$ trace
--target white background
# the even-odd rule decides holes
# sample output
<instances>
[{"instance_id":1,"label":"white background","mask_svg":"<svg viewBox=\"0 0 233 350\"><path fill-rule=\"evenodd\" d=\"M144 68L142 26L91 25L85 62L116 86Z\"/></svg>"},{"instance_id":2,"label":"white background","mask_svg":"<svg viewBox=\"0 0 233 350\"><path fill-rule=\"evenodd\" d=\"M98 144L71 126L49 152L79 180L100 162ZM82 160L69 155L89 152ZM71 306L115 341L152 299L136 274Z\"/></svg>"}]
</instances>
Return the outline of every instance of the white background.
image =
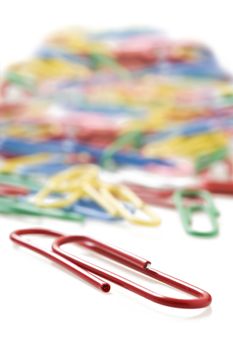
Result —
<instances>
[{"instance_id":1,"label":"white background","mask_svg":"<svg viewBox=\"0 0 233 350\"><path fill-rule=\"evenodd\" d=\"M216 197L216 204L221 212L219 237L211 239L202 239L189 236L183 231L177 212L170 210L156 209L162 218L162 225L158 228L151 229L123 224L113 226L108 224L91 221L84 225L50 220L26 219L0 217L1 228L0 239L0 350L83 349L191 349L232 349L233 345L232 333L233 295L232 272L233 268L232 199ZM26 58L49 31L76 24L89 28L101 28L143 25L159 27L176 37L197 39L209 44L217 53L223 65L233 72L232 28L232 2L227 0L217 1L96 1L17 1L1 1L0 16L0 60L1 68L12 62ZM9 239L9 234L13 229L36 226L47 227L71 234L85 234L136 253L151 260L155 268L190 282L210 292L213 297L212 307L204 310L177 310L157 305L114 285L108 295L98 291L41 257L23 248L15 247ZM155 282L152 287L159 291L161 287ZM93 258L90 253L85 252L88 258ZM149 283L144 278L138 282Z\"/></svg>"}]
</instances>

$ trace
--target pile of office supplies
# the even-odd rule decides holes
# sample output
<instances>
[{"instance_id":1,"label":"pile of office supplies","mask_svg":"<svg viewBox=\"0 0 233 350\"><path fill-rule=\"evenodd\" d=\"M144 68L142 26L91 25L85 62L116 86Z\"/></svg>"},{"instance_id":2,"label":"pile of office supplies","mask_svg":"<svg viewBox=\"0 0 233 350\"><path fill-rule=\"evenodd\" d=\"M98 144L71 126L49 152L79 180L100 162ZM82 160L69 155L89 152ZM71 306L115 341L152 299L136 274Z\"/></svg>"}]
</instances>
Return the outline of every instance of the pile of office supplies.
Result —
<instances>
[{"instance_id":1,"label":"pile of office supplies","mask_svg":"<svg viewBox=\"0 0 233 350\"><path fill-rule=\"evenodd\" d=\"M152 226L161 224L156 212L156 205L179 211L185 231L190 234L205 237L215 236L219 233L218 218L219 212L215 206L211 194L233 195L233 171L232 150L233 128L233 86L231 76L222 68L209 48L199 43L174 40L157 31L148 29L135 29L118 31L90 32L73 28L51 35L36 52L35 56L27 61L11 65L4 75L1 85L0 120L0 150L1 154L0 177L0 213L7 214L44 216L69 220L80 221L91 218L113 222L123 219L131 223ZM129 176L120 181L106 181L102 174L108 172L108 180L116 171L137 169L154 177L154 187L145 182L140 183ZM211 223L211 229L207 231L192 229L192 214L200 210L207 214ZM161 178L165 179L166 186L158 185ZM109 256L108 251L105 246L100 252ZM100 251L96 241L91 249ZM89 248L88 239L80 244ZM186 178L190 178L189 185L185 185ZM131 267L134 262L126 258ZM86 271L94 272L86 266ZM197 296L197 291L190 293ZM180 287L176 282L171 284ZM20 240L14 236L15 241Z\"/></svg>"}]
</instances>

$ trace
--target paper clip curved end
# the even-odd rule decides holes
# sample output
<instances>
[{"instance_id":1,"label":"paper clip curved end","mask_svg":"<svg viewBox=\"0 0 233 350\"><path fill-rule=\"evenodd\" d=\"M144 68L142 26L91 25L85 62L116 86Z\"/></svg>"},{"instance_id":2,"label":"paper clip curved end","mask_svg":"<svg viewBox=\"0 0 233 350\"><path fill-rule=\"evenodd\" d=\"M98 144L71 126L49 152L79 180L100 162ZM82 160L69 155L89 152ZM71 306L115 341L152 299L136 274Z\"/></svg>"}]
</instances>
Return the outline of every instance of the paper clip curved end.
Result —
<instances>
[{"instance_id":1,"label":"paper clip curved end","mask_svg":"<svg viewBox=\"0 0 233 350\"><path fill-rule=\"evenodd\" d=\"M159 226L161 224L161 220L154 212L152 215L148 215L149 219L143 219L134 215L131 216L126 219L131 223L142 226L148 226L150 227L155 226Z\"/></svg>"},{"instance_id":2,"label":"paper clip curved end","mask_svg":"<svg viewBox=\"0 0 233 350\"><path fill-rule=\"evenodd\" d=\"M150 261L130 253L126 252L103 243L86 236L62 236L54 241L52 247L53 251L75 264L77 264L91 273L106 279L123 287L153 302L163 305L176 308L194 309L203 308L209 306L212 301L212 297L209 293L201 289L181 280L154 269L150 265ZM93 251L108 258L116 261L121 264L125 265L151 278L176 289L193 296L193 298L186 299L161 295L122 277L100 267L92 264L87 261L82 260L78 257L71 254L62 248L62 246L70 243L74 243Z\"/></svg>"},{"instance_id":3,"label":"paper clip curved end","mask_svg":"<svg viewBox=\"0 0 233 350\"><path fill-rule=\"evenodd\" d=\"M219 232L219 226L217 221L217 217L221 214L216 207L209 192L203 190L189 189L181 190L175 192L174 197L173 197L175 205L179 212L183 226L186 232L191 235L195 236L204 237L212 237L216 236ZM192 214L196 212L202 212L206 213L210 221L212 228L208 231L199 231L192 229ZM184 199L191 199L191 203L190 201L189 204L185 203Z\"/></svg>"},{"instance_id":4,"label":"paper clip curved end","mask_svg":"<svg viewBox=\"0 0 233 350\"><path fill-rule=\"evenodd\" d=\"M94 286L95 287L105 293L109 293L111 286L109 283L97 276L95 276L89 272L73 264L67 260L56 254L51 251L41 248L36 244L31 242L24 239L23 236L28 235L40 235L52 237L57 239L62 236L60 233L46 229L38 228L31 228L27 229L21 229L13 231L10 235L10 239L15 243L20 245L46 257L54 262L58 263L60 265L73 273Z\"/></svg>"}]
</instances>

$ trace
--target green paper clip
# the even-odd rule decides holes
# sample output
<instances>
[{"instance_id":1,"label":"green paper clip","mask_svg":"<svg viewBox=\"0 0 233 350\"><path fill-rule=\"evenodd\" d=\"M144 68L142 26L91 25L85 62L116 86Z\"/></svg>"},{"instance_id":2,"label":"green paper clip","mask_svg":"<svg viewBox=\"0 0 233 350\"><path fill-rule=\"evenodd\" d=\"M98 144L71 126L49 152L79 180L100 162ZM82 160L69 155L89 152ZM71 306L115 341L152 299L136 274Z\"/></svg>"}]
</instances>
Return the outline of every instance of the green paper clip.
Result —
<instances>
[{"instance_id":1,"label":"green paper clip","mask_svg":"<svg viewBox=\"0 0 233 350\"><path fill-rule=\"evenodd\" d=\"M34 77L26 76L26 77L22 74L15 72L11 71L6 74L6 80L11 83L26 89L30 91L32 91L34 90L36 85L35 83L35 79L32 78Z\"/></svg>"},{"instance_id":2,"label":"green paper clip","mask_svg":"<svg viewBox=\"0 0 233 350\"><path fill-rule=\"evenodd\" d=\"M111 67L116 69L123 70L121 65L113 58L104 54L95 52L97 53L91 53L90 56L90 64L93 70L94 69L98 69L102 67Z\"/></svg>"},{"instance_id":3,"label":"green paper clip","mask_svg":"<svg viewBox=\"0 0 233 350\"><path fill-rule=\"evenodd\" d=\"M59 219L63 220L82 221L84 220L84 216L80 214L72 212L67 212L59 209L43 208L39 208L32 203L28 202L25 202L16 198L0 197L0 213L9 214L21 215L25 215L41 217L46 217Z\"/></svg>"},{"instance_id":4,"label":"green paper clip","mask_svg":"<svg viewBox=\"0 0 233 350\"><path fill-rule=\"evenodd\" d=\"M37 191L40 189L43 184L42 182L38 180L38 181L33 177L31 176L15 174L8 174L0 173L0 183L1 183L18 186L23 187L24 187L30 190Z\"/></svg>"},{"instance_id":5,"label":"green paper clip","mask_svg":"<svg viewBox=\"0 0 233 350\"><path fill-rule=\"evenodd\" d=\"M206 237L210 237L218 235L219 230L217 218L219 216L219 212L215 206L211 196L208 191L198 190L179 190L174 195L174 202L180 214L183 226L186 232L192 235ZM212 228L210 231L197 231L192 229L192 214L196 212L205 212L208 216L210 220ZM188 198L189 199L195 199L194 203L188 204L184 204L184 200ZM204 203L196 203L199 198Z\"/></svg>"},{"instance_id":6,"label":"green paper clip","mask_svg":"<svg viewBox=\"0 0 233 350\"><path fill-rule=\"evenodd\" d=\"M139 131L133 131L125 134L121 136L114 142L108 147L106 149L103 154L101 161L101 166L106 167L113 168L114 163L112 160L113 155L117 152L121 150L127 145L132 145L136 148L140 148L142 139L142 133Z\"/></svg>"},{"instance_id":7,"label":"green paper clip","mask_svg":"<svg viewBox=\"0 0 233 350\"><path fill-rule=\"evenodd\" d=\"M226 159L229 153L229 150L226 148L221 148L209 154L206 154L201 156L196 159L195 164L195 169L197 173L199 173L207 168L213 164L219 161Z\"/></svg>"}]
</instances>

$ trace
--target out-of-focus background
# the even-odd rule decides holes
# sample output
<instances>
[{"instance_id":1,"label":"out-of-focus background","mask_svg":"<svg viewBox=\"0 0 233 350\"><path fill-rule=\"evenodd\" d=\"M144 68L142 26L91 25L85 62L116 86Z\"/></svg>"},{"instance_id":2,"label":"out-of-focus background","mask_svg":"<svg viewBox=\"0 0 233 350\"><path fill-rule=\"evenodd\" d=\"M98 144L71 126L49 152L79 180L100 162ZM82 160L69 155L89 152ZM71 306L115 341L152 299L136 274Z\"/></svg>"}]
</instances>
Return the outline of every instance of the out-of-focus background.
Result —
<instances>
[{"instance_id":1,"label":"out-of-focus background","mask_svg":"<svg viewBox=\"0 0 233 350\"><path fill-rule=\"evenodd\" d=\"M0 253L0 348L4 350L13 349L25 350L57 349L136 349L194 349L215 348L232 349L231 321L233 310L232 268L233 264L232 251L232 197L216 196L215 203L221 213L219 221L220 231L219 235L211 239L202 239L186 235L176 212L161 208L156 208L156 212L162 217L162 225L157 228L89 221L83 224L36 218L15 218L1 214ZM117 29L140 26L160 29L175 39L191 39L206 44L211 48L226 71L233 73L233 52L231 48L232 18L232 3L226 0L218 1L167 1L120 1L69 1L17 1L10 0L2 2L0 10L0 69L2 74L8 65L29 58L49 33L75 25L88 30ZM151 260L155 268L201 287L211 293L213 300L211 307L201 310L176 310L157 305L114 285L110 295L102 294L73 276L65 272L39 256L12 245L9 239L9 233L16 229L35 226L50 228L72 234L85 234L132 252ZM150 284L143 279L137 279L141 283L147 283L152 288L164 292L156 283ZM141 176L135 172L135 178Z\"/></svg>"},{"instance_id":2,"label":"out-of-focus background","mask_svg":"<svg viewBox=\"0 0 233 350\"><path fill-rule=\"evenodd\" d=\"M231 2L226 0L213 2L209 0L203 2L200 0L193 2L183 0L169 1L170 0L160 1L147 0L137 2L120 0L116 2L104 0L94 1L84 1L79 3L70 0L57 2L56 1L38 2L26 0L17 1L9 0L3 4L0 15L1 23L1 27L0 40L2 48L0 61L2 66L14 61L23 59L32 52L46 35L52 31L70 26L77 25L88 29L119 28L133 26L146 26L156 28L163 30L173 37L200 40L214 49L224 66L230 69L232 67L233 55L230 49L230 39L232 27L231 13L232 7Z\"/></svg>"}]
</instances>

